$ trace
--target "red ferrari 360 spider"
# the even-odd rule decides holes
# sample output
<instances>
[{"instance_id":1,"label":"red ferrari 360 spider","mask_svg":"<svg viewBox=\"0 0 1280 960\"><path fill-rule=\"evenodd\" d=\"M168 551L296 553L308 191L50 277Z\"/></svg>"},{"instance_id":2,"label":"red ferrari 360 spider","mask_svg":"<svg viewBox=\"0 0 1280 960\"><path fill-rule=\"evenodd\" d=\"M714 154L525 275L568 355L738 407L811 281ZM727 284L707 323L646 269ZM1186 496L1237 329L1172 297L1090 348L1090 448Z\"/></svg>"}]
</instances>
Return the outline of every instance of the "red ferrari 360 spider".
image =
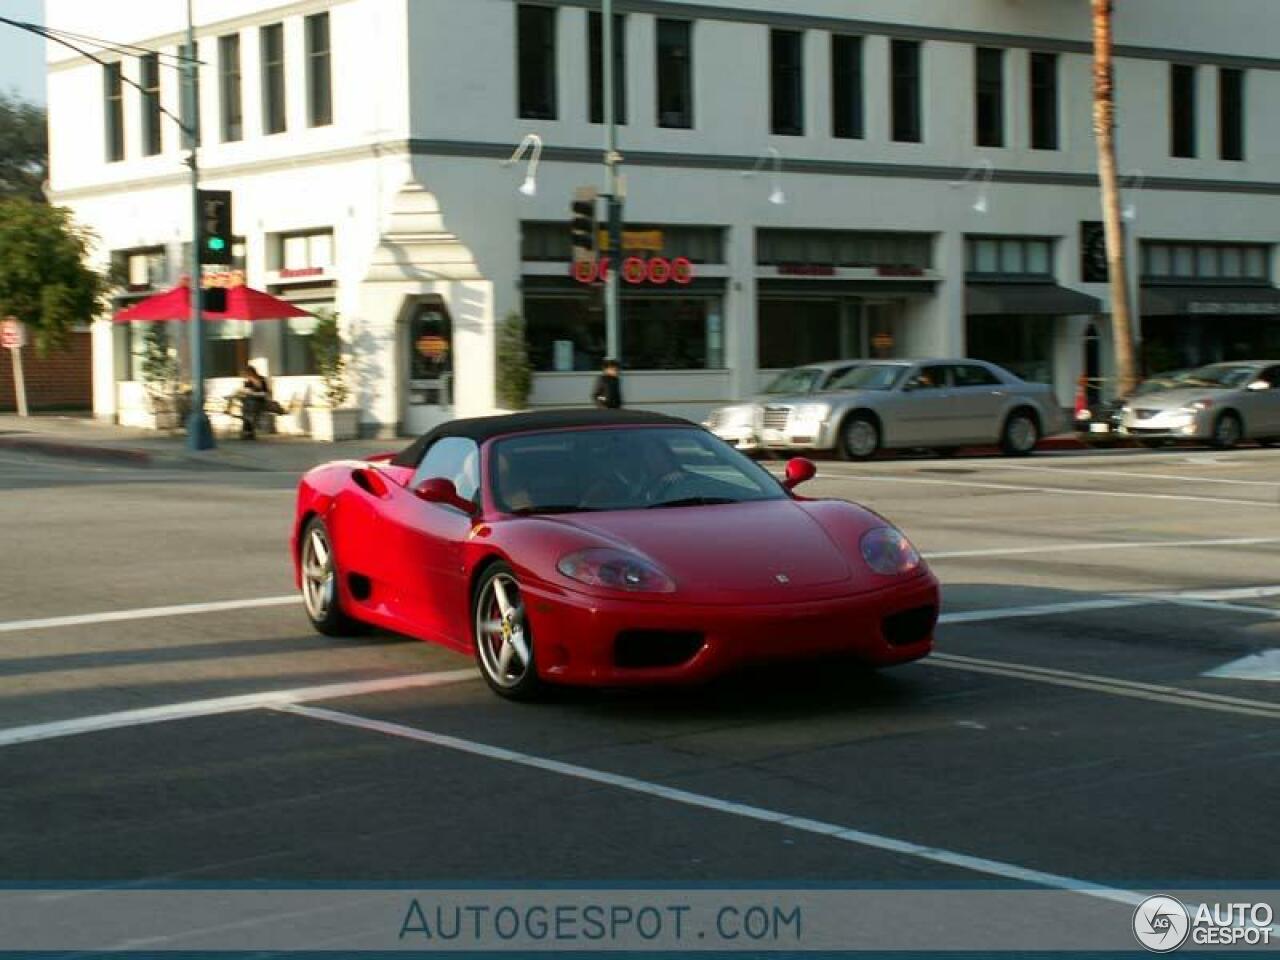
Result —
<instances>
[{"instance_id":1,"label":"red ferrari 360 spider","mask_svg":"<svg viewBox=\"0 0 1280 960\"><path fill-rule=\"evenodd\" d=\"M362 622L474 653L489 687L505 697L529 698L547 683L626 686L698 680L745 662L849 654L875 666L907 662L929 653L939 605L938 583L907 538L879 514L845 501L798 498L791 489L814 475L814 465L800 458L787 464L785 482L688 421L643 412L586 410L531 413L457 420L439 426L396 455L329 463L307 472L299 487L292 547L296 576L309 618L321 633L339 634Z\"/></svg>"}]
</instances>

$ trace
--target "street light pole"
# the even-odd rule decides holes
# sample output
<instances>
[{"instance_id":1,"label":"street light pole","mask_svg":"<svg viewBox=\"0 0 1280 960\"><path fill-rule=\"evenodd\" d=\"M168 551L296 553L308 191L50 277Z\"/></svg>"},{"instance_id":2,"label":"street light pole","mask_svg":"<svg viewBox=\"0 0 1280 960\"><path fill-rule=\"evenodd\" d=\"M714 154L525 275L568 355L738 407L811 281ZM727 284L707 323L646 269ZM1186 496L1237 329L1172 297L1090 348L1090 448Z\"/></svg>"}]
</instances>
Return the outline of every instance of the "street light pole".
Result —
<instances>
[{"instance_id":1,"label":"street light pole","mask_svg":"<svg viewBox=\"0 0 1280 960\"><path fill-rule=\"evenodd\" d=\"M191 408L187 423L187 446L193 450L211 450L215 444L210 422L205 410L203 304L200 239L201 206L199 196L199 171L197 155L199 143L199 106L196 93L198 62L193 21L192 0L187 0L187 57L183 65L183 95L189 127L183 131L189 150L189 157L192 223L189 288L191 310L190 330L191 378L192 383Z\"/></svg>"},{"instance_id":2,"label":"street light pole","mask_svg":"<svg viewBox=\"0 0 1280 960\"><path fill-rule=\"evenodd\" d=\"M622 159L617 150L616 83L614 49L615 42L613 12L613 0L602 0L602 4L603 116L605 131L604 163L606 168L610 265L606 278L606 354L621 362L620 324L620 278L622 263L622 239L623 201L620 176L618 169Z\"/></svg>"}]
</instances>

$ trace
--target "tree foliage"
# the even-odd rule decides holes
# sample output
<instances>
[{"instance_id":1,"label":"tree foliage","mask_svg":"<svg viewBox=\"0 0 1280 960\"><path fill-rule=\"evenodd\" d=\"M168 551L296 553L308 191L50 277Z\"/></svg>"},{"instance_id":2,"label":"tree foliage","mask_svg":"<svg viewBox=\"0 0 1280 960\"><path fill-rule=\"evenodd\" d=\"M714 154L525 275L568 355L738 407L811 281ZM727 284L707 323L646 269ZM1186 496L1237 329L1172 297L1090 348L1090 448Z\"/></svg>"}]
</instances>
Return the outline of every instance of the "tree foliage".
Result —
<instances>
[{"instance_id":1,"label":"tree foliage","mask_svg":"<svg viewBox=\"0 0 1280 960\"><path fill-rule=\"evenodd\" d=\"M38 351L43 354L62 345L73 326L89 323L102 307L105 283L101 275L86 266L90 235L74 223L69 210L23 199L0 199L0 317L12 315L32 328Z\"/></svg>"},{"instance_id":2,"label":"tree foliage","mask_svg":"<svg viewBox=\"0 0 1280 960\"><path fill-rule=\"evenodd\" d=\"M48 157L47 117L45 108L0 91L0 198L19 197L39 202L44 200L43 185L47 176Z\"/></svg>"},{"instance_id":3,"label":"tree foliage","mask_svg":"<svg viewBox=\"0 0 1280 960\"><path fill-rule=\"evenodd\" d=\"M350 387L346 378L347 361L343 353L343 340L341 336L337 314L332 311L324 310L317 313L318 319L312 335L311 346L323 387L323 399L326 406L334 409L341 408L350 395Z\"/></svg>"},{"instance_id":4,"label":"tree foliage","mask_svg":"<svg viewBox=\"0 0 1280 960\"><path fill-rule=\"evenodd\" d=\"M525 321L517 312L508 313L498 332L496 351L497 382L496 386L498 405L511 410L520 410L526 408L532 382L532 370L528 354Z\"/></svg>"}]
</instances>

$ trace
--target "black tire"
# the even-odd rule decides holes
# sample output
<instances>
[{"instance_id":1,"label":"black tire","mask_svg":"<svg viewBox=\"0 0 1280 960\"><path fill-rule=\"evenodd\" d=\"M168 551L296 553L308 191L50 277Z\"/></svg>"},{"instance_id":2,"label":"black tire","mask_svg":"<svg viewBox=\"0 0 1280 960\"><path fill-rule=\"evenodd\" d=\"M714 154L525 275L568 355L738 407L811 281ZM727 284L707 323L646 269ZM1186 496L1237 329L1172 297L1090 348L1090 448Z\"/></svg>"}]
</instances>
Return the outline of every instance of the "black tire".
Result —
<instances>
[{"instance_id":1,"label":"black tire","mask_svg":"<svg viewBox=\"0 0 1280 960\"><path fill-rule=\"evenodd\" d=\"M870 459L879 451L882 439L880 427L870 415L863 413L857 413L847 418L841 425L836 447L842 460L862 461Z\"/></svg>"},{"instance_id":2,"label":"black tire","mask_svg":"<svg viewBox=\"0 0 1280 960\"><path fill-rule=\"evenodd\" d=\"M1216 449L1225 450L1234 449L1243 438L1243 426L1239 416L1232 411L1226 411L1218 417L1215 423L1211 443Z\"/></svg>"},{"instance_id":3,"label":"black tire","mask_svg":"<svg viewBox=\"0 0 1280 960\"><path fill-rule=\"evenodd\" d=\"M339 585L340 570L335 550L326 525L320 517L313 517L304 527L299 547L304 610L316 631L328 636L349 636L362 630L364 626L346 613L341 604ZM319 556L323 546L323 559Z\"/></svg>"},{"instance_id":4,"label":"black tire","mask_svg":"<svg viewBox=\"0 0 1280 960\"><path fill-rule=\"evenodd\" d=\"M1006 456L1028 456L1033 453L1040 438L1040 427L1037 419L1031 411L1024 407L1013 411L1007 418L1001 431L1000 446L1002 453Z\"/></svg>"},{"instance_id":5,"label":"black tire","mask_svg":"<svg viewBox=\"0 0 1280 960\"><path fill-rule=\"evenodd\" d=\"M504 562L498 561L486 568L476 584L471 603L471 620L477 665L483 678L493 692L507 699L525 701L538 699L546 693L546 685L538 675L532 631L529 627L518 582L511 567ZM520 670L512 669L515 662L520 662ZM488 628L488 624L501 625L494 629ZM527 656L522 658L522 649Z\"/></svg>"},{"instance_id":6,"label":"black tire","mask_svg":"<svg viewBox=\"0 0 1280 960\"><path fill-rule=\"evenodd\" d=\"M1280 437L1259 438L1259 444L1264 447L1273 447L1280 446Z\"/></svg>"}]
</instances>

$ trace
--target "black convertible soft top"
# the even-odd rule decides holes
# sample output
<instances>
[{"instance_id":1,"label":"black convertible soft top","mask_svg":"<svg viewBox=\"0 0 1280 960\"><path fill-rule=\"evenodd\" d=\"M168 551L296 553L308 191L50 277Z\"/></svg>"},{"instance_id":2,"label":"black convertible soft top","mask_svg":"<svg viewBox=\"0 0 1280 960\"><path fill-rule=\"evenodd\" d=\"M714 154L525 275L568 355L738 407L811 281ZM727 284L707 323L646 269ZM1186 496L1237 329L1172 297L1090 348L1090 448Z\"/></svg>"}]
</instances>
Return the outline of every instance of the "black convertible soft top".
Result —
<instances>
[{"instance_id":1,"label":"black convertible soft top","mask_svg":"<svg viewBox=\"0 0 1280 960\"><path fill-rule=\"evenodd\" d=\"M455 419L439 425L420 437L389 461L398 466L416 467L429 447L438 439L446 437L464 437L480 443L492 438L510 434L555 429L581 427L602 427L617 425L694 426L690 421L661 414L637 410L580 408L525 412L484 417Z\"/></svg>"}]
</instances>

